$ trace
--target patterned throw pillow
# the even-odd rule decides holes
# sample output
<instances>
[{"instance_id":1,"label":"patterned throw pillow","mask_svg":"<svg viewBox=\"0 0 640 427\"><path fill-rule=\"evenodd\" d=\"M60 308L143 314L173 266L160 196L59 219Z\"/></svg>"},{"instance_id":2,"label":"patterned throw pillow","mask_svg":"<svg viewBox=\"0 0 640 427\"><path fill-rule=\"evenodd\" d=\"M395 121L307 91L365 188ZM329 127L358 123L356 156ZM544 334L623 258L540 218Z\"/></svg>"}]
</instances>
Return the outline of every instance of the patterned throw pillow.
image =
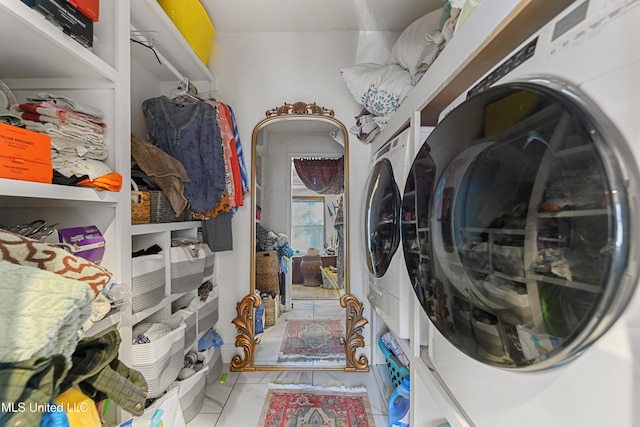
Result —
<instances>
[{"instance_id":1,"label":"patterned throw pillow","mask_svg":"<svg viewBox=\"0 0 640 427\"><path fill-rule=\"evenodd\" d=\"M365 109L375 116L386 117L392 116L413 87L410 73L396 64L388 64L384 65L368 63L362 63L350 67L346 67L340 70L342 76L347 86L357 102L363 105Z\"/></svg>"},{"instance_id":2,"label":"patterned throw pillow","mask_svg":"<svg viewBox=\"0 0 640 427\"><path fill-rule=\"evenodd\" d=\"M96 295L109 283L112 274L104 268L91 262L70 253L61 247L41 242L4 230L0 229L0 259L19 265L35 267L55 273L65 277L81 281L89 284Z\"/></svg>"}]
</instances>

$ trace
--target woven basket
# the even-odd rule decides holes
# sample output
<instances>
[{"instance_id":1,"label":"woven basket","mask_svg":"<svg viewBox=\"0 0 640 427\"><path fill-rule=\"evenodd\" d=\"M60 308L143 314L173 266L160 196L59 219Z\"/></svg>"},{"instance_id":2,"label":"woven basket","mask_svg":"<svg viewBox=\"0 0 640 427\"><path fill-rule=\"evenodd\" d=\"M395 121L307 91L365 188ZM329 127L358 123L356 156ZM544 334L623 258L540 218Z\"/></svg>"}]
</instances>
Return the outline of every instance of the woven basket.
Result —
<instances>
[{"instance_id":1,"label":"woven basket","mask_svg":"<svg viewBox=\"0 0 640 427\"><path fill-rule=\"evenodd\" d=\"M177 377L183 366L185 341L184 340L186 325L182 324L167 334L149 343L132 345L132 368L139 371L146 379L148 386L148 398L155 398L161 396L168 387Z\"/></svg>"},{"instance_id":2,"label":"woven basket","mask_svg":"<svg viewBox=\"0 0 640 427\"><path fill-rule=\"evenodd\" d=\"M191 215L187 208L177 217L165 193L161 191L150 191L150 218L152 223L163 223L187 221L191 220Z\"/></svg>"},{"instance_id":3,"label":"woven basket","mask_svg":"<svg viewBox=\"0 0 640 427\"><path fill-rule=\"evenodd\" d=\"M279 273L279 268L278 251L261 251L256 253L256 271L258 274L267 273Z\"/></svg>"},{"instance_id":4,"label":"woven basket","mask_svg":"<svg viewBox=\"0 0 640 427\"><path fill-rule=\"evenodd\" d=\"M256 274L256 282L255 287L262 292L272 292L279 293L280 284L279 281L280 275L276 272L274 273L260 273Z\"/></svg>"},{"instance_id":5,"label":"woven basket","mask_svg":"<svg viewBox=\"0 0 640 427\"><path fill-rule=\"evenodd\" d=\"M276 298L270 299L262 299L265 308L264 312L265 316L264 326L274 326L279 315L279 295L277 295Z\"/></svg>"},{"instance_id":6,"label":"woven basket","mask_svg":"<svg viewBox=\"0 0 640 427\"><path fill-rule=\"evenodd\" d=\"M142 191L131 191L131 224L146 224L150 222L150 193Z\"/></svg>"}]
</instances>

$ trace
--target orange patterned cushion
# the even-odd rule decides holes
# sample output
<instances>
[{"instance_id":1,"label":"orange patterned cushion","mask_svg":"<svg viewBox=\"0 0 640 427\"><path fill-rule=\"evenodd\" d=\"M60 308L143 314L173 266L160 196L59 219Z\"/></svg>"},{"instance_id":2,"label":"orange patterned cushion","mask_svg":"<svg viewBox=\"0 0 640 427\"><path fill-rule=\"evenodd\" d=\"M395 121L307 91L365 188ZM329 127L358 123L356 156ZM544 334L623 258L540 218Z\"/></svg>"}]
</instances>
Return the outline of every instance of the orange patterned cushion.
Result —
<instances>
[{"instance_id":1,"label":"orange patterned cushion","mask_svg":"<svg viewBox=\"0 0 640 427\"><path fill-rule=\"evenodd\" d=\"M96 295L109 283L112 274L104 268L84 259L69 253L61 247L38 241L4 230L0 230L0 254L2 259L15 264L34 267L49 271L63 276L85 282L90 286Z\"/></svg>"}]
</instances>

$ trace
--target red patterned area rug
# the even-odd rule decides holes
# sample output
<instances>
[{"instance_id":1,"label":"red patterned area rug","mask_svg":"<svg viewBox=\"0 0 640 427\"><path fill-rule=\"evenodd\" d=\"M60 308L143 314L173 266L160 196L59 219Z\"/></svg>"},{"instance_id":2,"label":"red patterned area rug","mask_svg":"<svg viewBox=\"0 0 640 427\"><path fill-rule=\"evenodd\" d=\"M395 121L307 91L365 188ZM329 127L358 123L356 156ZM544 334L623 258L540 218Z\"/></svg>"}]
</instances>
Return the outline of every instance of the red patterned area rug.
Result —
<instances>
[{"instance_id":1,"label":"red patterned area rug","mask_svg":"<svg viewBox=\"0 0 640 427\"><path fill-rule=\"evenodd\" d=\"M284 361L299 360L340 359L344 359L344 347L340 341L344 336L344 331L340 320L325 319L321 320L288 320L287 325L280 350L279 358Z\"/></svg>"},{"instance_id":2,"label":"red patterned area rug","mask_svg":"<svg viewBox=\"0 0 640 427\"><path fill-rule=\"evenodd\" d=\"M375 427L370 406L365 388L327 387L318 387L307 385L289 385L271 384L262 410L258 427L305 427L309 426L320 427Z\"/></svg>"}]
</instances>

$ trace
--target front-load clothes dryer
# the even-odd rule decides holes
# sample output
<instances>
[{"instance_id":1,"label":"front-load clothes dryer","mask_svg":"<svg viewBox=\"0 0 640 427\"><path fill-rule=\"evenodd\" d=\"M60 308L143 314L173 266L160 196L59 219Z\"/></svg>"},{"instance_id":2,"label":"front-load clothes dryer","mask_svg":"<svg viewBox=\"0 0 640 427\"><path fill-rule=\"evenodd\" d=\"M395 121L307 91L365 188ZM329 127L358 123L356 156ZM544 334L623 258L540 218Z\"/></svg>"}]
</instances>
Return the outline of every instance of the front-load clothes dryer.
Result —
<instances>
[{"instance_id":1,"label":"front-load clothes dryer","mask_svg":"<svg viewBox=\"0 0 640 427\"><path fill-rule=\"evenodd\" d=\"M422 356L470 426L640 426L640 295L638 288L640 227L640 48L640 0L576 1L477 82L446 111L426 142L436 168L430 231L434 256L433 297L425 299L424 310L431 320L430 341Z\"/></svg>"},{"instance_id":2,"label":"front-load clothes dryer","mask_svg":"<svg viewBox=\"0 0 640 427\"><path fill-rule=\"evenodd\" d=\"M403 207L403 199L401 191L405 186L411 165L414 144L409 128L388 143L373 155L365 198L364 219L365 258L369 283L368 299L388 328L401 338L408 339L411 333L410 324L412 317L412 285L406 270L402 251L397 249L403 245L400 228L416 222L409 215L415 215L415 209L409 214ZM426 139L431 128L421 128L420 141Z\"/></svg>"}]
</instances>

